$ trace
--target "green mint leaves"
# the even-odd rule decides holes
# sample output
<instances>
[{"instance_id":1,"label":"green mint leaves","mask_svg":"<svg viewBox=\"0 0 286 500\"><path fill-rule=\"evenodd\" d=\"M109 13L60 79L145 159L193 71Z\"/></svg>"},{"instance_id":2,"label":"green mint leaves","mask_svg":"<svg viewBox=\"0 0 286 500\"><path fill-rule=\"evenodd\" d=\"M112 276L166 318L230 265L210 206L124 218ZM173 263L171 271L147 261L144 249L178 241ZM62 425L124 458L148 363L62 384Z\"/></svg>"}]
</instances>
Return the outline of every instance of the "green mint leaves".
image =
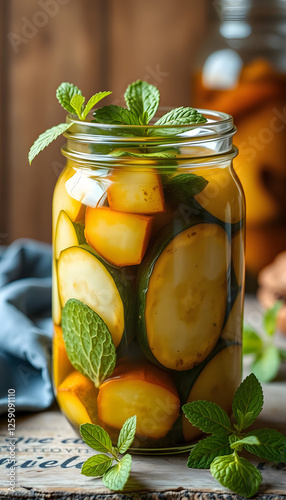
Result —
<instances>
[{"instance_id":1,"label":"green mint leaves","mask_svg":"<svg viewBox=\"0 0 286 500\"><path fill-rule=\"evenodd\" d=\"M144 81L139 80L130 84L127 88L124 95L127 108L114 105L105 106L96 110L93 115L96 123L118 125L141 126L128 131L124 128L123 135L136 135L140 136L151 135L175 135L186 131L184 129L168 127L164 128L145 128L154 117L158 109L160 101L160 94L158 89L154 86ZM92 96L84 107L85 99L80 89L72 83L63 82L56 91L56 97L63 108L69 113L76 113L79 119L84 121L96 104L111 93L110 91L98 92ZM159 126L174 125L190 125L207 122L206 118L195 109L188 107L181 107L173 110L161 117L161 118L153 124ZM61 134L68 130L72 123L66 124L62 123L48 130L39 136L31 148L28 157L30 164L39 153ZM156 157L156 153L153 154L147 151L139 151L138 156L145 153L150 157ZM168 158L173 157L169 155Z\"/></svg>"},{"instance_id":2,"label":"green mint leaves","mask_svg":"<svg viewBox=\"0 0 286 500\"><path fill-rule=\"evenodd\" d=\"M145 81L138 80L129 85L126 90L124 95L127 109L119 106L107 106L97 109L94 113L95 122L101 123L118 124L147 126L155 114L159 106L160 100L160 94L158 89ZM204 123L208 120L196 110L189 107L181 107L173 110L163 116L153 124L156 126L177 125L191 125L199 123ZM138 131L139 135L169 135L178 134L185 131L185 129L176 128L162 129L164 128L144 129L144 127ZM134 129L133 134L136 133Z\"/></svg>"},{"instance_id":3,"label":"green mint leaves","mask_svg":"<svg viewBox=\"0 0 286 500\"><path fill-rule=\"evenodd\" d=\"M117 446L113 447L110 437L106 431L98 425L91 424L87 423L80 426L80 434L87 445L101 453L91 457L85 461L82 467L81 473L87 476L102 476L103 485L114 491L122 491L130 475L132 464L132 458L130 454L126 454L121 457L131 446L135 436L136 428L136 416L132 416L124 423L119 435ZM114 460L117 462L113 465Z\"/></svg>"},{"instance_id":4,"label":"green mint leaves","mask_svg":"<svg viewBox=\"0 0 286 500\"><path fill-rule=\"evenodd\" d=\"M85 304L75 299L69 299L65 305L62 312L62 320L63 336L65 343L67 354L71 363L78 371L92 380L97 388L98 388L105 378L112 374L116 363L116 352L112 337L106 325L99 315Z\"/></svg>"},{"instance_id":5,"label":"green mint leaves","mask_svg":"<svg viewBox=\"0 0 286 500\"><path fill-rule=\"evenodd\" d=\"M254 430L246 434L241 431L252 424L260 413L263 405L263 393L261 385L254 374L250 374L240 385L235 394L232 405L232 409L236 422L232 428L230 421L225 411L216 404L205 401L197 401L185 404L182 409L191 424L212 435L198 442L190 453L187 466L191 468L210 468L211 473L222 485L247 498L251 497L257 492L262 481L261 473L255 466L238 454L243 448L261 458L277 462L284 462L286 458L286 436L273 429L264 429Z\"/></svg>"},{"instance_id":6,"label":"green mint leaves","mask_svg":"<svg viewBox=\"0 0 286 500\"><path fill-rule=\"evenodd\" d=\"M139 80L133 83L128 86L125 92L124 96L128 109L138 117L139 123L143 125L147 125L154 116L159 106L160 100L160 94L158 89L154 86L144 81Z\"/></svg>"},{"instance_id":7,"label":"green mint leaves","mask_svg":"<svg viewBox=\"0 0 286 500\"><path fill-rule=\"evenodd\" d=\"M71 100L75 95L79 95L82 96L82 93L80 89L76 86L72 84L67 82L63 82L57 89L56 92L56 96L58 100L61 105L66 111L70 113L74 113L74 107L70 104Z\"/></svg>"},{"instance_id":8,"label":"green mint leaves","mask_svg":"<svg viewBox=\"0 0 286 500\"><path fill-rule=\"evenodd\" d=\"M224 436L230 434L232 431L231 427L230 420L226 412L220 407L216 404L208 401L194 401L183 406L183 410L187 418L193 425L197 427L203 432L212 434L216 436Z\"/></svg>"},{"instance_id":9,"label":"green mint leaves","mask_svg":"<svg viewBox=\"0 0 286 500\"><path fill-rule=\"evenodd\" d=\"M99 92L91 97L83 110L83 105L85 100L80 89L76 86L67 82L63 82L56 91L56 97L63 108L70 113L76 113L80 120L85 120L88 114L95 105L102 99L112 92ZM34 143L30 149L28 156L29 164L30 164L36 156L52 142L71 127L72 123L68 124L66 123L62 123L42 133Z\"/></svg>"},{"instance_id":10,"label":"green mint leaves","mask_svg":"<svg viewBox=\"0 0 286 500\"><path fill-rule=\"evenodd\" d=\"M222 485L247 498L249 498L255 494L258 490L262 481L262 476L260 472L256 467L243 457L239 457L236 453L233 454L215 458L210 467L211 474Z\"/></svg>"},{"instance_id":11,"label":"green mint leaves","mask_svg":"<svg viewBox=\"0 0 286 500\"><path fill-rule=\"evenodd\" d=\"M52 142L56 139L67 130L72 125L70 124L62 123L47 130L39 136L30 149L28 156L29 164L30 164L36 156Z\"/></svg>"},{"instance_id":12,"label":"green mint leaves","mask_svg":"<svg viewBox=\"0 0 286 500\"><path fill-rule=\"evenodd\" d=\"M243 355L251 354L253 358L251 369L260 382L269 382L276 377L282 360L285 356L283 350L276 347L273 342L273 336L275 332L277 321L277 316L283 302L277 301L271 309L266 310L263 318L264 336L259 335L255 330L247 325L244 325L243 334Z\"/></svg>"}]
</instances>

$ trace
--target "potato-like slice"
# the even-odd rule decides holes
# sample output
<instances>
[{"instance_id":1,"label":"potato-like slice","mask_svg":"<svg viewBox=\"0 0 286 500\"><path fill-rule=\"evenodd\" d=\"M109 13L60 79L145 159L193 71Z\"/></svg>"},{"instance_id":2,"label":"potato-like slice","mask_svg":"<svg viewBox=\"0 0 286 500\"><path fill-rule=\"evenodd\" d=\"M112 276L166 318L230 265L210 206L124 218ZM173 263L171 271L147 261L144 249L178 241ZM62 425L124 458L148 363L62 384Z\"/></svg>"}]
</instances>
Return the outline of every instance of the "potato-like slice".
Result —
<instances>
[{"instance_id":1,"label":"potato-like slice","mask_svg":"<svg viewBox=\"0 0 286 500\"><path fill-rule=\"evenodd\" d=\"M62 383L69 373L71 373L74 369L68 358L66 351L62 332L62 328L60 326L54 325L53 348L53 380L55 389L57 390L58 386Z\"/></svg>"},{"instance_id":2,"label":"potato-like slice","mask_svg":"<svg viewBox=\"0 0 286 500\"><path fill-rule=\"evenodd\" d=\"M100 386L98 400L98 410L99 420L105 425L116 429L120 429L127 418L137 414L137 420L136 435L157 439L164 437L169 431L179 415L180 405L180 401L173 381L170 375L159 368L147 363L134 365L130 364L125 364L114 371L113 375Z\"/></svg>"},{"instance_id":3,"label":"potato-like slice","mask_svg":"<svg viewBox=\"0 0 286 500\"><path fill-rule=\"evenodd\" d=\"M112 209L117 211L138 214L151 214L165 211L164 210L164 196L161 181L158 175L153 171L141 171L137 169L134 171L125 171L117 169L113 171L110 177L111 183L107 191L109 204Z\"/></svg>"},{"instance_id":4,"label":"potato-like slice","mask_svg":"<svg viewBox=\"0 0 286 500\"><path fill-rule=\"evenodd\" d=\"M147 288L145 314L145 330L146 340L153 355L165 367L176 370L188 370L203 361L213 349L220 335L226 309L227 287L227 274L230 262L230 245L225 231L219 225L202 223L193 226L181 232L166 246L159 256L155 256L156 261L151 275L150 270L146 269L145 276L151 276ZM145 294L146 289L138 291Z\"/></svg>"},{"instance_id":5,"label":"potato-like slice","mask_svg":"<svg viewBox=\"0 0 286 500\"><path fill-rule=\"evenodd\" d=\"M98 390L89 379L77 371L72 371L59 386L57 392L57 398L60 408L73 425L78 426L85 423L91 423L98 424L97 407L97 402Z\"/></svg>"},{"instance_id":6,"label":"potato-like slice","mask_svg":"<svg viewBox=\"0 0 286 500\"><path fill-rule=\"evenodd\" d=\"M202 371L193 385L186 403L201 400L205 400L213 402L221 406L229 415L233 412L231 407L234 394L241 381L241 346L233 344L221 351L215 356L211 360ZM202 432L191 424L184 415L182 425L184 438L188 443L202 434Z\"/></svg>"},{"instance_id":7,"label":"potato-like slice","mask_svg":"<svg viewBox=\"0 0 286 500\"><path fill-rule=\"evenodd\" d=\"M120 267L123 266L140 264L146 250L149 240L151 232L152 218L145 216L114 211L107 207L98 207L94 208L88 207L86 211L85 228L85 236L88 243L101 255L108 261Z\"/></svg>"}]
</instances>

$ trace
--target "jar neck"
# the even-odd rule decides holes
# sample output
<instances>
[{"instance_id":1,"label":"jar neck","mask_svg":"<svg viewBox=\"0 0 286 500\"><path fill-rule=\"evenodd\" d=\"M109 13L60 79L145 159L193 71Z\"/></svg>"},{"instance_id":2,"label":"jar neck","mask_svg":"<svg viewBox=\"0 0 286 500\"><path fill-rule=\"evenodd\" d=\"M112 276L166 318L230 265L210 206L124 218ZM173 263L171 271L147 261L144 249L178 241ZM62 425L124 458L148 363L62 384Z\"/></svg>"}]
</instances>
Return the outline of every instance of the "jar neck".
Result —
<instances>
[{"instance_id":1,"label":"jar neck","mask_svg":"<svg viewBox=\"0 0 286 500\"><path fill-rule=\"evenodd\" d=\"M62 149L62 153L70 160L82 166L86 164L90 167L112 167L121 166L159 168L173 167L186 162L199 163L205 161L209 163L217 163L218 159L229 160L236 156L237 152L233 145L232 138L236 131L232 117L224 113L205 110L199 110L207 119L207 123L167 126L146 126L106 125L76 120L72 114L67 117L67 122L72 125L64 135L67 139L67 143Z\"/></svg>"}]
</instances>

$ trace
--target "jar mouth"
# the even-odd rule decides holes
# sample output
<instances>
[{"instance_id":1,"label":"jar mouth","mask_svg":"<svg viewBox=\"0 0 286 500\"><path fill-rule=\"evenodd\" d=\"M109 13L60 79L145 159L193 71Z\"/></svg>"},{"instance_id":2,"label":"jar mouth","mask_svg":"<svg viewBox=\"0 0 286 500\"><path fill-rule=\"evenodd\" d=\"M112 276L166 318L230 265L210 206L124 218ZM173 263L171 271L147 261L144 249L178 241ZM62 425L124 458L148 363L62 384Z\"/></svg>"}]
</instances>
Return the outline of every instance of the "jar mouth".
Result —
<instances>
[{"instance_id":1,"label":"jar mouth","mask_svg":"<svg viewBox=\"0 0 286 500\"><path fill-rule=\"evenodd\" d=\"M207 136L211 132L218 134L233 130L234 126L232 116L226 113L217 111L198 108L196 108L198 112L204 115L208 120L204 123L197 123L181 125L155 125L154 122L164 114L172 110L170 107L159 107L159 113L152 120L150 124L142 126L143 125L113 124L105 124L89 121L83 121L78 119L76 115L70 114L66 116L66 122L74 124L65 134L69 138L73 132L77 134L81 133L85 134L87 132L93 136L98 134L101 131L113 132L116 137L116 132L125 131L129 132L129 139L133 139L131 132L133 131L138 133L144 129L145 133L152 132L156 132L172 130L175 131L173 135L182 134L190 131L193 137L195 130L200 131L200 135L204 130ZM133 137L138 140L138 135ZM144 136L139 135L139 137L146 138ZM154 138L150 136L147 138L151 139Z\"/></svg>"},{"instance_id":2,"label":"jar mouth","mask_svg":"<svg viewBox=\"0 0 286 500\"><path fill-rule=\"evenodd\" d=\"M63 155L76 162L85 163L85 162L96 163L100 162L116 164L134 164L137 157L137 163L144 159L155 160L158 166L166 164L166 160L183 161L187 159L193 159L227 154L231 159L238 153L232 144L232 138L236 131L232 116L226 113L196 108L198 112L204 115L208 120L204 123L199 123L179 125L155 125L151 122L147 125L103 124L90 121L81 121L76 116L71 114L66 117L66 122L72 125L64 134L67 139L67 143L62 149ZM160 107L158 115L152 119L154 123L159 117L172 109Z\"/></svg>"}]
</instances>

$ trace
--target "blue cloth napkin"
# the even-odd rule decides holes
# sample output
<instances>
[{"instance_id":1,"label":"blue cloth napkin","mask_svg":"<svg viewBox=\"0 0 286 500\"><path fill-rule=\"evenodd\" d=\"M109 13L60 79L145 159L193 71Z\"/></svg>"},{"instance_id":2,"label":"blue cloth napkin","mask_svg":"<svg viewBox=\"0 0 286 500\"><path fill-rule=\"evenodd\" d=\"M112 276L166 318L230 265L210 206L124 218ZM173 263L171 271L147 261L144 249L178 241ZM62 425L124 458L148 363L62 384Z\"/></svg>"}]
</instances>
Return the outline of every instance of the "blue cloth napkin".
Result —
<instances>
[{"instance_id":1,"label":"blue cloth napkin","mask_svg":"<svg viewBox=\"0 0 286 500\"><path fill-rule=\"evenodd\" d=\"M50 245L26 239L15 241L0 252L0 414L7 413L7 399L8 389L15 389L16 399L16 410L41 410L50 406L53 401L53 394L50 374L51 370L51 345L52 331L51 308L51 283L52 251Z\"/></svg>"}]
</instances>

